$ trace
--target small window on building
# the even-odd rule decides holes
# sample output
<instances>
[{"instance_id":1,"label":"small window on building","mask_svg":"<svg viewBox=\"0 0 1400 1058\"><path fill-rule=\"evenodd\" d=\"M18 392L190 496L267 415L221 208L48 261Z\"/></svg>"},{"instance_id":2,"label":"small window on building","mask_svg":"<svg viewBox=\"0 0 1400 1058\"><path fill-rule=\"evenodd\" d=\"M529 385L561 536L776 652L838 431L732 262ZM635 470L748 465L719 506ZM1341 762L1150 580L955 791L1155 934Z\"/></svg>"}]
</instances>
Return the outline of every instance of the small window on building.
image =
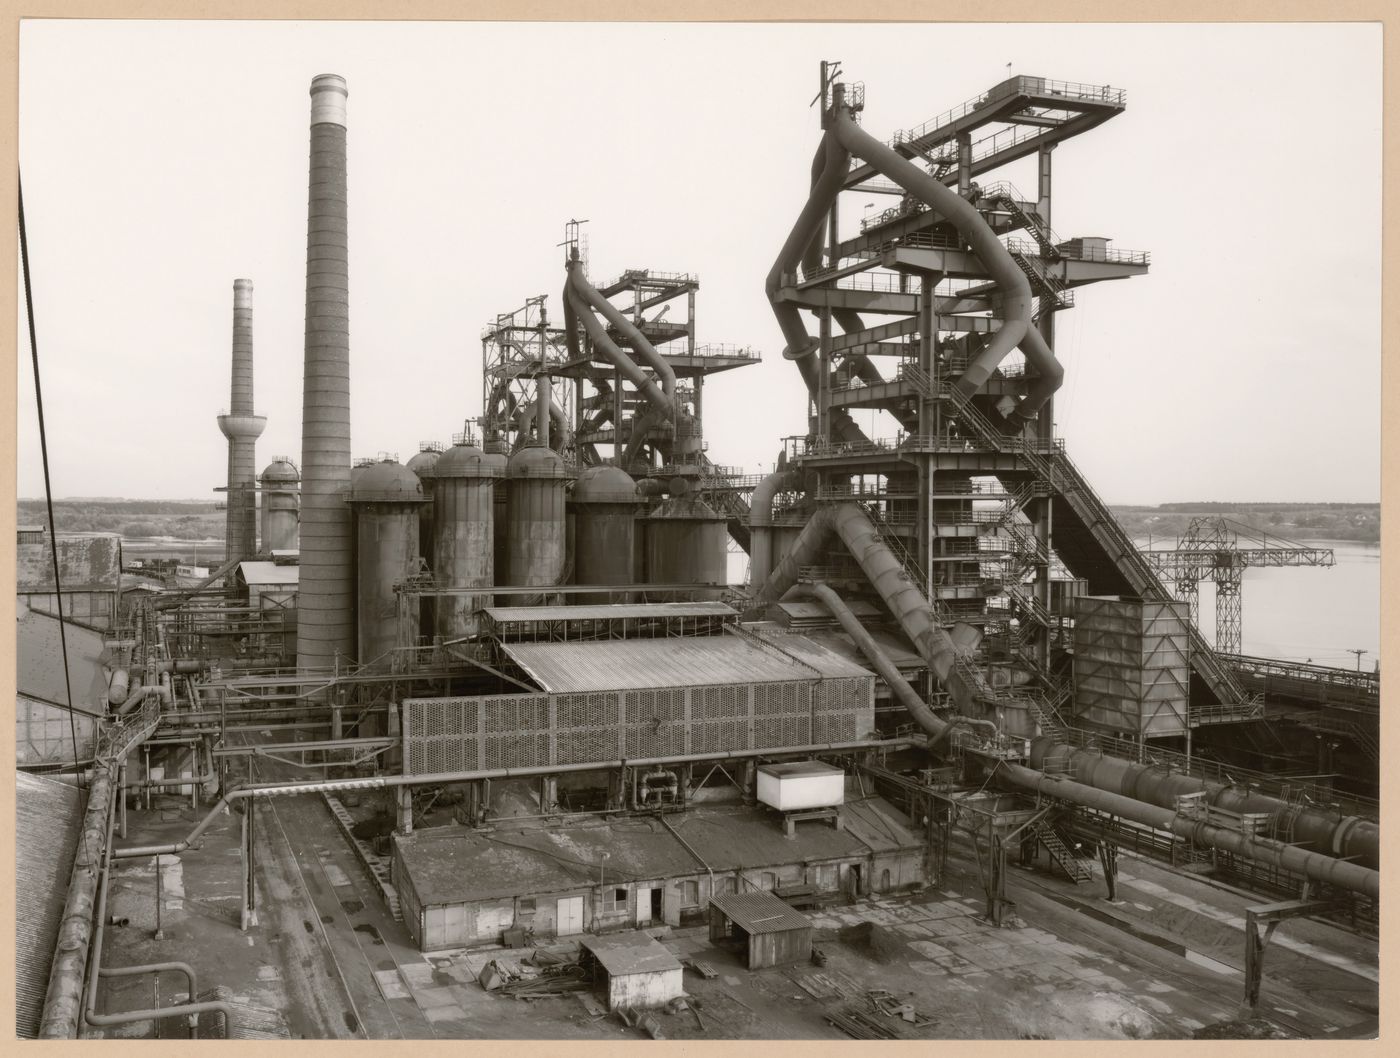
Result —
<instances>
[{"instance_id":1,"label":"small window on building","mask_svg":"<svg viewBox=\"0 0 1400 1058\"><path fill-rule=\"evenodd\" d=\"M767 891L771 891L775 889L777 885L777 875L772 872L763 872L760 877L760 888Z\"/></svg>"},{"instance_id":2,"label":"small window on building","mask_svg":"<svg viewBox=\"0 0 1400 1058\"><path fill-rule=\"evenodd\" d=\"M623 912L627 911L628 891L625 887L607 887L603 893L603 904L602 909L604 913Z\"/></svg>"},{"instance_id":3,"label":"small window on building","mask_svg":"<svg viewBox=\"0 0 1400 1058\"><path fill-rule=\"evenodd\" d=\"M518 912L524 914L533 914L536 909L536 903L535 898L520 897L518 904Z\"/></svg>"},{"instance_id":4,"label":"small window on building","mask_svg":"<svg viewBox=\"0 0 1400 1058\"><path fill-rule=\"evenodd\" d=\"M738 879L732 875L722 880L721 891L726 894L732 894L738 892Z\"/></svg>"},{"instance_id":5,"label":"small window on building","mask_svg":"<svg viewBox=\"0 0 1400 1058\"><path fill-rule=\"evenodd\" d=\"M684 881L681 885L681 902L683 907L689 907L698 905L699 901L699 887L697 881Z\"/></svg>"}]
</instances>

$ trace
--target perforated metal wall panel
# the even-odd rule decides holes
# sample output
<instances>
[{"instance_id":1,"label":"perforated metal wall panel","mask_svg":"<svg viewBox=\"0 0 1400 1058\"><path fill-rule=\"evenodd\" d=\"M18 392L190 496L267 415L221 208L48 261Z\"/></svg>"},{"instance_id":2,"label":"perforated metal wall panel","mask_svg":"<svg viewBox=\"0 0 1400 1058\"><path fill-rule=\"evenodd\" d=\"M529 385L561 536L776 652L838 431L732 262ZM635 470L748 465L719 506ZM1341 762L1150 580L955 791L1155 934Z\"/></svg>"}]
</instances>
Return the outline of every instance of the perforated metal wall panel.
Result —
<instances>
[{"instance_id":1,"label":"perforated metal wall panel","mask_svg":"<svg viewBox=\"0 0 1400 1058\"><path fill-rule=\"evenodd\" d=\"M873 733L873 676L816 680L549 694L525 694L404 700L405 773L414 775L570 764L605 763L618 760L855 741Z\"/></svg>"}]
</instances>

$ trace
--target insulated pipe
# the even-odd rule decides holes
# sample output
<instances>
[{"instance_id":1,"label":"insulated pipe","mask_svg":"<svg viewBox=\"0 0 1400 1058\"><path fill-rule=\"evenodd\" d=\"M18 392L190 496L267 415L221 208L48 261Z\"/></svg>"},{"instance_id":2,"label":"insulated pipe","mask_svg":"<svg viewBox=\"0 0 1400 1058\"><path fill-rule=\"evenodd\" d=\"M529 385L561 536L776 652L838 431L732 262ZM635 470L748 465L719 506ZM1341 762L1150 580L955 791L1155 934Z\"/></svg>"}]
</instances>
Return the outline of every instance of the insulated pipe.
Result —
<instances>
[{"instance_id":1,"label":"insulated pipe","mask_svg":"<svg viewBox=\"0 0 1400 1058\"><path fill-rule=\"evenodd\" d=\"M107 898L110 879L112 852L112 832L115 813L109 811L97 906L95 931L92 944L92 959L87 981L87 995L82 1018L87 1024L102 1027L186 1015L190 1017L192 1029L197 1025L197 1015L208 1012L218 1012L223 1014L226 1038L232 1038L233 1021L231 1004L217 1001L197 1002L193 991L194 973L186 964L170 964L184 969L191 983L189 1002L168 1007L125 1012L105 1015L97 1013L97 992L100 979L104 976L101 968L102 942L105 930ZM148 967L136 967L135 972L145 972ZM111 976L122 976L119 971Z\"/></svg>"},{"instance_id":2,"label":"insulated pipe","mask_svg":"<svg viewBox=\"0 0 1400 1058\"><path fill-rule=\"evenodd\" d=\"M233 287L233 307L231 389L228 413L219 416L217 421L221 431L228 441L225 559L243 558L256 553L256 493L255 442L265 429L266 417L255 415L253 389L252 284L251 279L235 279Z\"/></svg>"},{"instance_id":3,"label":"insulated pipe","mask_svg":"<svg viewBox=\"0 0 1400 1058\"><path fill-rule=\"evenodd\" d=\"M778 492L797 490L801 483L801 474L793 470L781 470L763 477L751 495L749 525L751 533L750 550L750 588L754 591L761 589L771 572L772 558L772 505Z\"/></svg>"},{"instance_id":4,"label":"insulated pipe","mask_svg":"<svg viewBox=\"0 0 1400 1058\"><path fill-rule=\"evenodd\" d=\"M564 306L566 339L571 357L580 355L577 333L577 321L581 321L593 342L654 408L666 415L666 421L673 421L675 410L673 401L642 368L615 343L589 307L587 300L574 289L578 283L586 284L579 261L574 257L567 263L568 273L564 290Z\"/></svg>"},{"instance_id":5,"label":"insulated pipe","mask_svg":"<svg viewBox=\"0 0 1400 1058\"><path fill-rule=\"evenodd\" d=\"M1303 875L1310 879L1363 894L1377 900L1380 894L1379 871L1270 839L1255 837L1236 830L1193 819L1179 813L1067 779L1049 776L1033 769L1001 762L994 771L1017 785L1187 838L1197 843L1233 853Z\"/></svg>"},{"instance_id":6,"label":"insulated pipe","mask_svg":"<svg viewBox=\"0 0 1400 1058\"><path fill-rule=\"evenodd\" d=\"M98 877L101 872L106 848L103 843L115 802L113 768L108 761L94 767L86 806L59 927L38 1034L40 1039L71 1039L76 1037L82 1013L82 986L87 958L91 944Z\"/></svg>"},{"instance_id":7,"label":"insulated pipe","mask_svg":"<svg viewBox=\"0 0 1400 1058\"><path fill-rule=\"evenodd\" d=\"M831 132L845 149L866 162L955 225L998 286L1002 294L1004 320L987 345L957 382L957 388L968 397L983 387L993 371L1013 348L1019 348L1039 375L1017 407L1016 414L1030 421L1063 381L1063 369L1031 321L1034 301L1027 278L976 208L965 199L865 132L853 121L838 92Z\"/></svg>"},{"instance_id":8,"label":"insulated pipe","mask_svg":"<svg viewBox=\"0 0 1400 1058\"><path fill-rule=\"evenodd\" d=\"M325 73L311 83L310 170L308 208L302 456L300 568L297 641L299 671L330 671L355 654L354 590L351 517L344 495L350 484L350 438L346 152L346 83L340 76Z\"/></svg>"}]
</instances>

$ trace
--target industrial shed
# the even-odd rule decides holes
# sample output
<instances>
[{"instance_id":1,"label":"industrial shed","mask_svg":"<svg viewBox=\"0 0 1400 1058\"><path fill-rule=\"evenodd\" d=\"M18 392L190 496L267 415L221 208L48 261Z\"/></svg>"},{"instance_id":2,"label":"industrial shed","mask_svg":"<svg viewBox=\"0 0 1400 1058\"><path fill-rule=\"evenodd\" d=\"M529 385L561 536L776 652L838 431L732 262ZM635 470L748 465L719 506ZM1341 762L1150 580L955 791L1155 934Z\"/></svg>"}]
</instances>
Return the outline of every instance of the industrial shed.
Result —
<instances>
[{"instance_id":1,"label":"industrial shed","mask_svg":"<svg viewBox=\"0 0 1400 1058\"><path fill-rule=\"evenodd\" d=\"M580 964L591 973L594 984L603 986L609 1010L625 1007L643 1009L661 1006L683 994L683 968L675 956L647 934L639 931L585 938L580 944Z\"/></svg>"},{"instance_id":2,"label":"industrial shed","mask_svg":"<svg viewBox=\"0 0 1400 1058\"><path fill-rule=\"evenodd\" d=\"M782 900L768 892L747 892L714 896L710 902L710 938L713 943L737 952L750 970L810 961L812 946L812 926L809 920Z\"/></svg>"}]
</instances>

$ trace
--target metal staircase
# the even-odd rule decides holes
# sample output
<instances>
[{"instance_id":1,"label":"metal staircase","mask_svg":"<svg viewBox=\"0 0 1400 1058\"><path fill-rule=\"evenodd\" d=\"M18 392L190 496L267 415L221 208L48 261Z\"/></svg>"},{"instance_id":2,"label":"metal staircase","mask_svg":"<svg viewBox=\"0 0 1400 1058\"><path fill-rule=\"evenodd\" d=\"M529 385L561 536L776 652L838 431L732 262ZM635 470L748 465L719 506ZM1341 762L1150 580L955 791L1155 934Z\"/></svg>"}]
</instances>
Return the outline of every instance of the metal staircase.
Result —
<instances>
[{"instance_id":1,"label":"metal staircase","mask_svg":"<svg viewBox=\"0 0 1400 1058\"><path fill-rule=\"evenodd\" d=\"M1050 855L1052 861L1058 865L1075 884L1092 881L1094 876L1092 868L1076 856L1055 831L1043 818L1035 821L1031 826L1031 830Z\"/></svg>"},{"instance_id":2,"label":"metal staircase","mask_svg":"<svg viewBox=\"0 0 1400 1058\"><path fill-rule=\"evenodd\" d=\"M1000 451L1013 451L1067 505L1132 590L1146 599L1170 601L1173 596L1066 453L1060 441L1048 446L1041 442L1000 434L972 403L970 399L951 386L945 391L961 424L986 445ZM1192 623L1189 633L1193 668L1224 705L1235 707L1239 720L1263 715L1263 703L1259 696L1249 694Z\"/></svg>"}]
</instances>

